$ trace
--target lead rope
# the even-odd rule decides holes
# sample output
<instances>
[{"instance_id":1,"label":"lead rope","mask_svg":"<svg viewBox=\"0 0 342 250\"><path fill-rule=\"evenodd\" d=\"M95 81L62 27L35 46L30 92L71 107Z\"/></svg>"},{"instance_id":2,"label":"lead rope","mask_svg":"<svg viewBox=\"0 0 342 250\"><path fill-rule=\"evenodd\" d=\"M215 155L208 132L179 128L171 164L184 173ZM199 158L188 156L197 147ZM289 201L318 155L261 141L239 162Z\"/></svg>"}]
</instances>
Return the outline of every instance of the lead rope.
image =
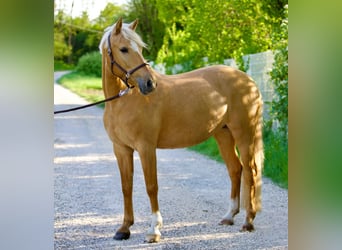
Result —
<instances>
[{"instance_id":1,"label":"lead rope","mask_svg":"<svg viewBox=\"0 0 342 250\"><path fill-rule=\"evenodd\" d=\"M110 101L118 98L122 96L127 94L130 88L126 88L125 90L120 90L120 92L116 95L105 99L97 102L81 106L73 108L63 110L55 111L54 110L54 114L56 114L68 112L77 110L82 109L93 106Z\"/></svg>"}]
</instances>

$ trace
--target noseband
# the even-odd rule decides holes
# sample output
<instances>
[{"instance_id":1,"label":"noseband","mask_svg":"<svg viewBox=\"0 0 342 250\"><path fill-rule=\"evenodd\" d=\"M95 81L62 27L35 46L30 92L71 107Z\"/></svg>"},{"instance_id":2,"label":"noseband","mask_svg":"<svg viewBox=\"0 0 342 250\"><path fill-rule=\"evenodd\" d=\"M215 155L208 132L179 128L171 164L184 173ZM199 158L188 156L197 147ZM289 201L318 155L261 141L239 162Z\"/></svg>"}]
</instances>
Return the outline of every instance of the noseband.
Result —
<instances>
[{"instance_id":1,"label":"noseband","mask_svg":"<svg viewBox=\"0 0 342 250\"><path fill-rule=\"evenodd\" d=\"M141 68L147 65L150 65L146 62L145 62L132 69L128 71L126 70L119 64L115 61L112 53L110 40L111 34L112 33L109 33L108 38L108 48L107 52L110 58L111 62L111 70L112 74L120 78L125 84L129 89L135 87L128 84L128 80L132 74ZM125 79L123 79L119 76L115 75L113 69L114 65L116 65L125 75Z\"/></svg>"}]
</instances>

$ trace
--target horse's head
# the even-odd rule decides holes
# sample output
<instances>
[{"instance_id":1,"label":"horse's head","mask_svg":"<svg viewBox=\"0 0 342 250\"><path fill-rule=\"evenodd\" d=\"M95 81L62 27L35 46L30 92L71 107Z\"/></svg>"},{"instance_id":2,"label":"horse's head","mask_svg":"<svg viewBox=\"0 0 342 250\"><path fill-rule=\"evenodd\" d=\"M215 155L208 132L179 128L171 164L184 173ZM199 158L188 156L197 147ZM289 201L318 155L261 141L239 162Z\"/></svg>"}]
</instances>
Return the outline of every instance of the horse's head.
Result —
<instances>
[{"instance_id":1,"label":"horse's head","mask_svg":"<svg viewBox=\"0 0 342 250\"><path fill-rule=\"evenodd\" d=\"M111 67L110 70L112 74L120 78L130 88L134 86L138 87L142 94L146 95L153 91L156 87L156 82L152 74L151 68L146 62L142 55L142 48L147 47L135 31L138 21L136 20L130 24L126 24L122 22L122 17L117 22L117 23L107 29L103 37L100 46L100 50L108 51L107 55L103 55L110 63L105 64Z\"/></svg>"}]
</instances>

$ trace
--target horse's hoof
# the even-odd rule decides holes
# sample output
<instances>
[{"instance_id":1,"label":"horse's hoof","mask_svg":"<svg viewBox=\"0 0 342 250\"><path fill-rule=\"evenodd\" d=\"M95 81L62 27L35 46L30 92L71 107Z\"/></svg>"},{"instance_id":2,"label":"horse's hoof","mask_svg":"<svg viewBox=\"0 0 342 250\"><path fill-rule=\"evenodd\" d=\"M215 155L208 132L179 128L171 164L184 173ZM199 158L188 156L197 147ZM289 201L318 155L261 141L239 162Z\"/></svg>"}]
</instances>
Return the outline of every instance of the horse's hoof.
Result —
<instances>
[{"instance_id":1,"label":"horse's hoof","mask_svg":"<svg viewBox=\"0 0 342 250\"><path fill-rule=\"evenodd\" d=\"M231 219L222 219L219 224L220 225L234 225L234 221Z\"/></svg>"},{"instance_id":2,"label":"horse's hoof","mask_svg":"<svg viewBox=\"0 0 342 250\"><path fill-rule=\"evenodd\" d=\"M244 224L241 230L243 232L247 231L250 232L254 231L254 227L253 224L249 223L245 223L247 224Z\"/></svg>"},{"instance_id":3,"label":"horse's hoof","mask_svg":"<svg viewBox=\"0 0 342 250\"><path fill-rule=\"evenodd\" d=\"M115 236L113 238L116 240L127 240L130 236L130 232L116 232Z\"/></svg>"},{"instance_id":4,"label":"horse's hoof","mask_svg":"<svg viewBox=\"0 0 342 250\"><path fill-rule=\"evenodd\" d=\"M156 243L160 241L160 239L161 235L157 234L147 234L145 238L145 242L150 243Z\"/></svg>"}]
</instances>

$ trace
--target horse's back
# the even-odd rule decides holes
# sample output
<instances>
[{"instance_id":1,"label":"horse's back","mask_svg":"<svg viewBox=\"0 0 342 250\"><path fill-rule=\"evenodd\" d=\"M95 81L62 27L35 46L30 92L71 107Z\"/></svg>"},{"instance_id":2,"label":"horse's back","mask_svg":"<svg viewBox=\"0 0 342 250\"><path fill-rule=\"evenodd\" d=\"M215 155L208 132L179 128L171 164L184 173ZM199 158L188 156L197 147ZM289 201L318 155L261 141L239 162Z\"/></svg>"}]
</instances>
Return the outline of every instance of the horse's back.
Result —
<instances>
[{"instance_id":1,"label":"horse's back","mask_svg":"<svg viewBox=\"0 0 342 250\"><path fill-rule=\"evenodd\" d=\"M227 98L227 104L231 106L237 104L245 106L252 105L257 102L261 102L261 94L255 82L249 75L244 72L232 67L224 65L214 65L198 69L185 73L173 76L181 82L186 82L183 84L191 84L193 89L200 88L204 88L210 86L211 91L215 91L219 93ZM209 89L206 91L210 91Z\"/></svg>"},{"instance_id":2,"label":"horse's back","mask_svg":"<svg viewBox=\"0 0 342 250\"><path fill-rule=\"evenodd\" d=\"M159 134L158 147L166 148L173 147L184 147L199 143L217 132L216 131L235 120L234 125L240 124L247 120L252 105L250 96L254 95L259 96L258 92L252 79L245 73L234 68L222 65L211 66L176 75L168 76L162 75L160 79L162 83L158 86L163 90L160 93L163 109L161 123L161 130Z\"/></svg>"},{"instance_id":3,"label":"horse's back","mask_svg":"<svg viewBox=\"0 0 342 250\"><path fill-rule=\"evenodd\" d=\"M245 94L253 92L257 93L259 92L255 83L253 79L249 75L244 72L232 67L224 65L214 65L201 68L188 72L175 75L169 76L170 80L180 82L184 84L192 84L193 88L204 87L197 83L202 79L208 83L216 90L225 93L226 95L230 95L234 92L234 95L239 94L245 93Z\"/></svg>"}]
</instances>

